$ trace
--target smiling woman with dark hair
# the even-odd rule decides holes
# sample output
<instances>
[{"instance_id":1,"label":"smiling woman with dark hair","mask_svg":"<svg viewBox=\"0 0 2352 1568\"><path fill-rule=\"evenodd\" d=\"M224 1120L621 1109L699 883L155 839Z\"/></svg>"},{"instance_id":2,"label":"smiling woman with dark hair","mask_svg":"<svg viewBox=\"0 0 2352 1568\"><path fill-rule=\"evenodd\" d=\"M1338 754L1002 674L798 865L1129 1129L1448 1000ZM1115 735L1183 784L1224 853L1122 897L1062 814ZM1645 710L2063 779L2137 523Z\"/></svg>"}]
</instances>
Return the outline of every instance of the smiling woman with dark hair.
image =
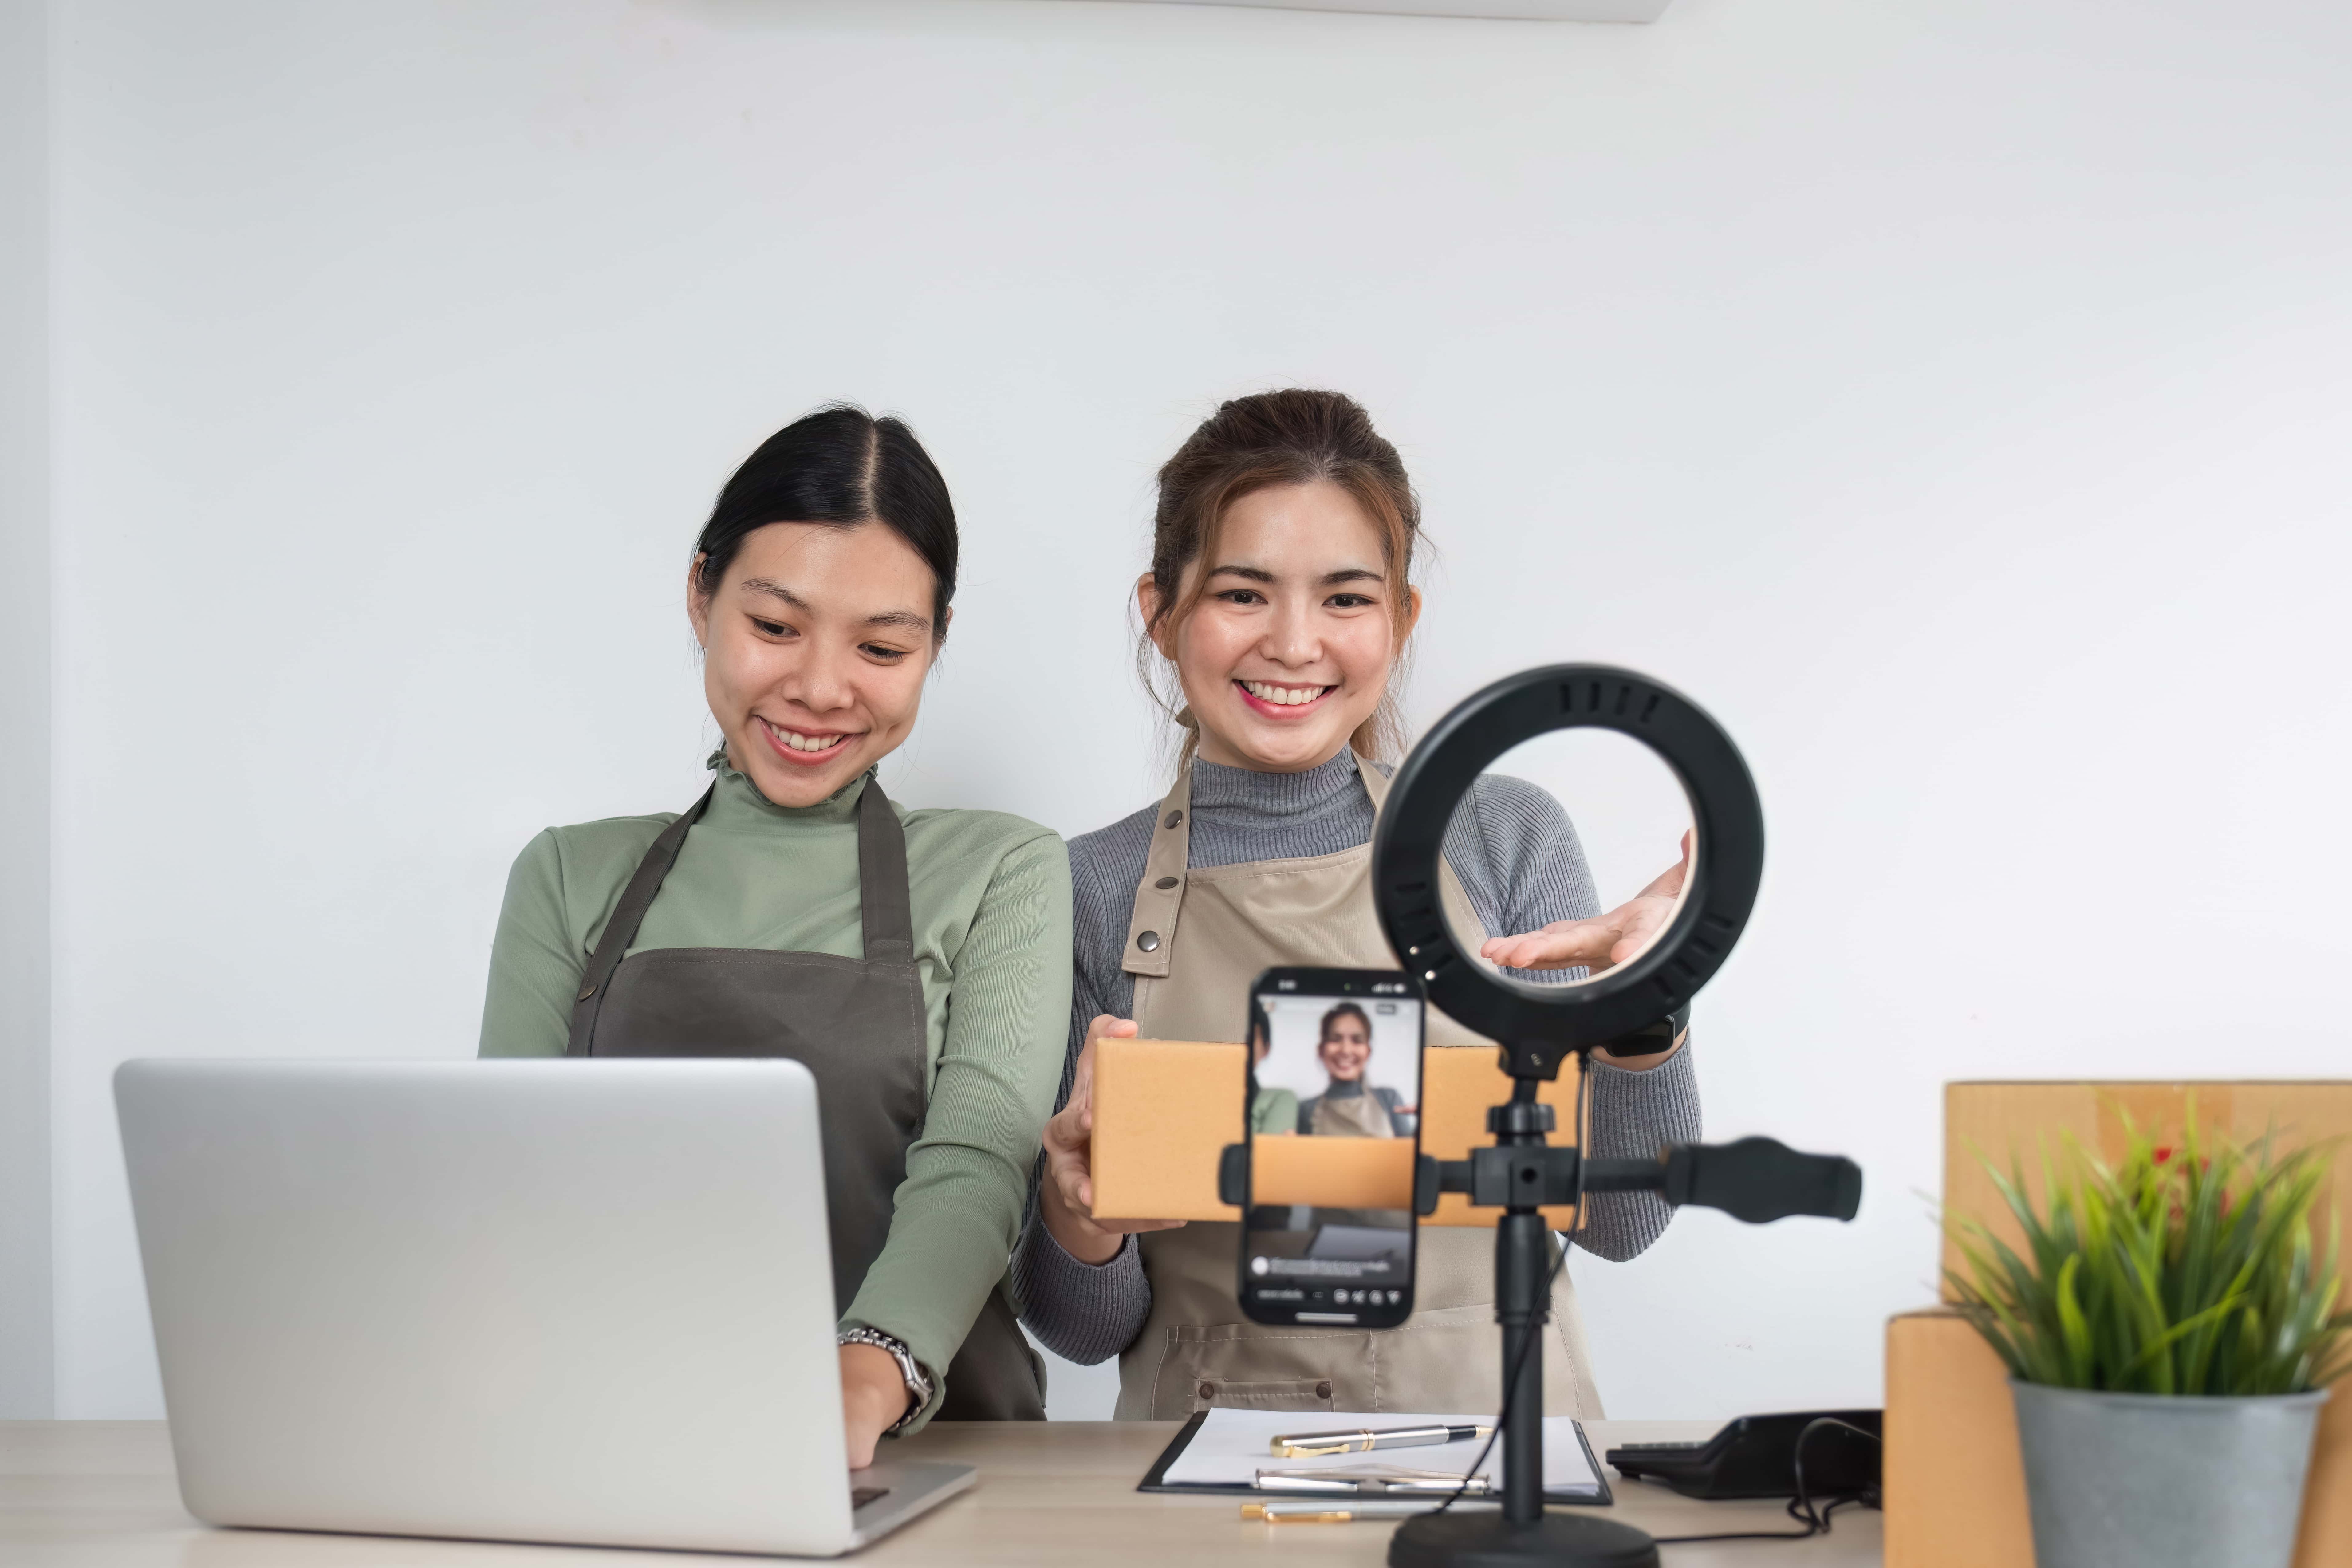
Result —
<instances>
[{"instance_id":1,"label":"smiling woman with dark hair","mask_svg":"<svg viewBox=\"0 0 2352 1568\"><path fill-rule=\"evenodd\" d=\"M1298 1105L1297 1133L1303 1135L1387 1138L1412 1135L1412 1127L1406 1119L1414 1110L1393 1089L1372 1085L1368 1077L1373 1048L1371 1022L1362 1006L1345 1000L1327 1011L1320 1020L1317 1055L1329 1079L1326 1091Z\"/></svg>"},{"instance_id":2,"label":"smiling woman with dark hair","mask_svg":"<svg viewBox=\"0 0 2352 1568\"><path fill-rule=\"evenodd\" d=\"M723 489L688 570L686 610L705 656L705 698L722 734L709 789L688 810L547 829L516 860L498 927L481 1039L483 1056L788 1057L810 1067L824 1101L824 1167L851 1464L869 1463L877 1437L932 1418L1043 1418L1042 1376L1001 1288L1021 1217L1029 1168L1060 1072L1070 990L1070 892L1065 847L1050 830L1000 813L904 809L885 798L874 769L908 737L951 614L959 541L945 482L904 423L836 406L801 418L761 445Z\"/></svg>"}]
</instances>

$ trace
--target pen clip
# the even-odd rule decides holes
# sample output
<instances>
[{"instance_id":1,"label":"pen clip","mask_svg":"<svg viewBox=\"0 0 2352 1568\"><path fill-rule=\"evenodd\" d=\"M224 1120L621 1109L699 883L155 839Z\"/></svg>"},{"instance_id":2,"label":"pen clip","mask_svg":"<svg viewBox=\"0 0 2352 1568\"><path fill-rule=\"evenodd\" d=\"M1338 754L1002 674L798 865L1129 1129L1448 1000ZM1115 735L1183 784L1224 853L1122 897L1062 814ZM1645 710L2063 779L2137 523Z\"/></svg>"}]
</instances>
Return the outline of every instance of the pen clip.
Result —
<instances>
[{"instance_id":1,"label":"pen clip","mask_svg":"<svg viewBox=\"0 0 2352 1568\"><path fill-rule=\"evenodd\" d=\"M1317 1439L1276 1439L1274 1447L1275 1457L1287 1458L1320 1458L1359 1451L1360 1438Z\"/></svg>"}]
</instances>

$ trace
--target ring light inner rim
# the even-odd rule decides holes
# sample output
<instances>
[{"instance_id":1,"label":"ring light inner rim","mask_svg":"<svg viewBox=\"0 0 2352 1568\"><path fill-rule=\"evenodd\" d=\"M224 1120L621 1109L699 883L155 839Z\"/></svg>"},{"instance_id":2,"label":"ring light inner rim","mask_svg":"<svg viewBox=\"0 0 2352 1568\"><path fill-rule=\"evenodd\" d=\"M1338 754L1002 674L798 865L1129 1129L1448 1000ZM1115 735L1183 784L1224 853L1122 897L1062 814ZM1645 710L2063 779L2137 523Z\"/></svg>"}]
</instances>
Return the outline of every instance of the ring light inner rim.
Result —
<instances>
[{"instance_id":1,"label":"ring light inner rim","mask_svg":"<svg viewBox=\"0 0 2352 1568\"><path fill-rule=\"evenodd\" d=\"M1560 726L1513 742L1479 767L1469 786L1475 789L1477 780L1490 775L1493 765L1517 748L1553 734L1580 730L1621 735L1664 765L1685 804L1692 847L1683 883L1674 899L1671 910L1641 948L1628 957L1578 980L1546 984L1507 973L1463 941L1464 933L1456 930L1440 904L1437 915L1455 952L1483 972L1484 977L1533 1001L1572 1005L1578 988L1594 985L1657 950L1675 931L1701 881L1705 846L1700 836L1697 809L1687 782L1668 757L1637 737L1609 726L1571 724ZM1454 809L1457 812L1469 804L1467 788ZM1573 831L1574 816L1566 816ZM1589 856L1585 867L1591 872Z\"/></svg>"}]
</instances>

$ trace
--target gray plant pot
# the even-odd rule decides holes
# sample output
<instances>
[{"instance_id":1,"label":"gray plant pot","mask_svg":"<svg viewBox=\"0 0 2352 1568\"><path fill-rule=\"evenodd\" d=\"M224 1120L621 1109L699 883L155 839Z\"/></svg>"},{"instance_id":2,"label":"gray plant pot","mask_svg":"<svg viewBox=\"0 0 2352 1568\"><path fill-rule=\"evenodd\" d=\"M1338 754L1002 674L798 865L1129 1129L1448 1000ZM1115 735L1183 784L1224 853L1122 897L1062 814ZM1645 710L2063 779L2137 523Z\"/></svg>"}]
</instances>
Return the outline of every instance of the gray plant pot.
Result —
<instances>
[{"instance_id":1,"label":"gray plant pot","mask_svg":"<svg viewBox=\"0 0 2352 1568\"><path fill-rule=\"evenodd\" d=\"M2165 1396L2070 1390L2012 1381L2038 1568L2290 1568L2317 1418L2328 1392L2252 1397Z\"/></svg>"}]
</instances>

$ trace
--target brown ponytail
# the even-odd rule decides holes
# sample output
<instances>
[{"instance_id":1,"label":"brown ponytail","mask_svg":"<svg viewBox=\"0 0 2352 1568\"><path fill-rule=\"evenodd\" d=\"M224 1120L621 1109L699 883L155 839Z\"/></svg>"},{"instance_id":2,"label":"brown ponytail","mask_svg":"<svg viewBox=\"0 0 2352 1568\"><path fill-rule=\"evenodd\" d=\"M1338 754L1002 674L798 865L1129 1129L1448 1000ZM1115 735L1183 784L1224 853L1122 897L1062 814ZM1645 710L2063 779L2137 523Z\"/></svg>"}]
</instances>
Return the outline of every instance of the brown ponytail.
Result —
<instances>
[{"instance_id":1,"label":"brown ponytail","mask_svg":"<svg viewBox=\"0 0 2352 1568\"><path fill-rule=\"evenodd\" d=\"M1363 406L1337 392L1294 389L1258 394L1228 401L1199 426L1160 471L1151 565L1159 608L1138 645L1139 669L1154 700L1188 731L1183 752L1189 755L1199 736L1179 688L1165 689L1157 644L1181 626L1203 596L1205 579L1179 602L1183 572L1195 561L1214 554L1226 510L1243 496L1273 486L1322 481L1338 485L1358 503L1379 534L1390 584L1397 649L1389 688L1376 711L1350 736L1350 747L1366 757L1392 756L1402 751L1402 725L1394 688L1412 620L1409 576L1419 532L1419 505L1398 452L1376 429Z\"/></svg>"}]
</instances>

